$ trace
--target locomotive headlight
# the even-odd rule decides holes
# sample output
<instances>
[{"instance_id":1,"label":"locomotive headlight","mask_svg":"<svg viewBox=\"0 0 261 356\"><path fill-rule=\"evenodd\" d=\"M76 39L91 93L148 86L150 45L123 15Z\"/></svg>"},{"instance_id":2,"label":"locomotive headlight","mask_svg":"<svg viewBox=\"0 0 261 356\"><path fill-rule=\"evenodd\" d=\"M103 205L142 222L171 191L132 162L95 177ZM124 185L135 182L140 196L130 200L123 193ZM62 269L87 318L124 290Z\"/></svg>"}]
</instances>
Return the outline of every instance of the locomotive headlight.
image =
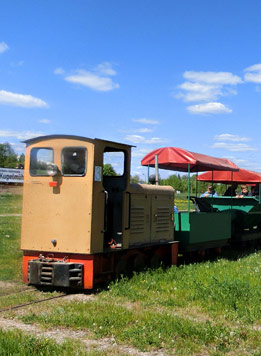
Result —
<instances>
[{"instance_id":1,"label":"locomotive headlight","mask_svg":"<svg viewBox=\"0 0 261 356\"><path fill-rule=\"evenodd\" d=\"M48 175L54 177L52 176L56 176L57 175L59 171L57 166L53 163L49 163L47 166L47 169L46 170Z\"/></svg>"}]
</instances>

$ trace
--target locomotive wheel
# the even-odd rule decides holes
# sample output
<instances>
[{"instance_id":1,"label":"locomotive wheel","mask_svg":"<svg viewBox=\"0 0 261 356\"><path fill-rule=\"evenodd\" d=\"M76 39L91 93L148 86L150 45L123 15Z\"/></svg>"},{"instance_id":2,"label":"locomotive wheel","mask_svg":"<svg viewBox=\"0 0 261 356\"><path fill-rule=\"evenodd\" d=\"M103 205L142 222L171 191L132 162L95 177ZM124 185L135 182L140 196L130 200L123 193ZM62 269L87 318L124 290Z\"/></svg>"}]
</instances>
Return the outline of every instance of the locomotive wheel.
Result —
<instances>
[{"instance_id":1,"label":"locomotive wheel","mask_svg":"<svg viewBox=\"0 0 261 356\"><path fill-rule=\"evenodd\" d=\"M197 256L199 260L199 261L203 261L206 255L206 250L198 250L197 252Z\"/></svg>"},{"instance_id":2,"label":"locomotive wheel","mask_svg":"<svg viewBox=\"0 0 261 356\"><path fill-rule=\"evenodd\" d=\"M121 258L119 262L117 264L115 270L116 278L121 278L122 276L126 276L127 274L127 263L126 259L122 258Z\"/></svg>"},{"instance_id":3,"label":"locomotive wheel","mask_svg":"<svg viewBox=\"0 0 261 356\"><path fill-rule=\"evenodd\" d=\"M145 269L146 265L145 260L145 256L142 254L136 254L138 255L134 256L133 263L134 270L139 272Z\"/></svg>"},{"instance_id":4,"label":"locomotive wheel","mask_svg":"<svg viewBox=\"0 0 261 356\"><path fill-rule=\"evenodd\" d=\"M119 278L122 276L131 277L132 275L133 270L134 266L133 264L134 260L134 256L123 255L117 264L115 270L116 277Z\"/></svg>"},{"instance_id":5,"label":"locomotive wheel","mask_svg":"<svg viewBox=\"0 0 261 356\"><path fill-rule=\"evenodd\" d=\"M156 269L160 267L162 263L162 258L157 254L153 254L153 256L151 256L150 262L150 266L152 269Z\"/></svg>"}]
</instances>

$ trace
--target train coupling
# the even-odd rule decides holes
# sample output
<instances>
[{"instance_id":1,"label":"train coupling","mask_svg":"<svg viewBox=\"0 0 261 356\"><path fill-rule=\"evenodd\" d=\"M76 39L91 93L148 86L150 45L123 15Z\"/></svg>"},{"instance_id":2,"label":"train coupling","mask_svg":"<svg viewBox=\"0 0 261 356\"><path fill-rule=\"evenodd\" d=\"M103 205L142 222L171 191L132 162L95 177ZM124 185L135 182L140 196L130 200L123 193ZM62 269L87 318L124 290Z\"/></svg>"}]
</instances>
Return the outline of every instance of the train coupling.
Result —
<instances>
[{"instance_id":1,"label":"train coupling","mask_svg":"<svg viewBox=\"0 0 261 356\"><path fill-rule=\"evenodd\" d=\"M29 284L47 286L64 287L79 288L83 287L83 264L70 262L66 262L66 260L59 260L52 258L45 258L40 255L38 259L30 260L28 263L28 276Z\"/></svg>"}]
</instances>

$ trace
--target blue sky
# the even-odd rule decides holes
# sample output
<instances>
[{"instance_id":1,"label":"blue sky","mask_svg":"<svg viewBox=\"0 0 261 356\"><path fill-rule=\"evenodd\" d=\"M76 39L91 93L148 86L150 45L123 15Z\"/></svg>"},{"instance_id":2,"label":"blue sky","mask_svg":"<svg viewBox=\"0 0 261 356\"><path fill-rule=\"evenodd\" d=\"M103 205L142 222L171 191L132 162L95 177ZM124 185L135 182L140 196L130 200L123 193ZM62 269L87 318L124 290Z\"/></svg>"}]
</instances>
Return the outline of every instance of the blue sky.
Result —
<instances>
[{"instance_id":1,"label":"blue sky","mask_svg":"<svg viewBox=\"0 0 261 356\"><path fill-rule=\"evenodd\" d=\"M10 0L0 2L0 142L10 142L18 154L25 150L20 141L31 137L48 134L70 134L111 140L135 145L132 161L132 174L146 175L146 169L139 166L144 155L154 149L166 146L174 146L219 157L227 157L243 168L261 171L260 119L261 109L261 0L244 1L174 0L55 0Z\"/></svg>"}]
</instances>

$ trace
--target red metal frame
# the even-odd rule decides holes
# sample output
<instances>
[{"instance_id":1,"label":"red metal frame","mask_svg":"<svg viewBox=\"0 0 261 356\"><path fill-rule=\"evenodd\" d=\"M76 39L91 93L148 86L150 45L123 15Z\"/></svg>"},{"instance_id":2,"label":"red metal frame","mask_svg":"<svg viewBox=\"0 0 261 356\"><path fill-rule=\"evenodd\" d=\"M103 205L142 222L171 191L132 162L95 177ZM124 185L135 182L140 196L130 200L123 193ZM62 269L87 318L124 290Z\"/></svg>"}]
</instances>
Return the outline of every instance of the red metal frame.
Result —
<instances>
[{"instance_id":1,"label":"red metal frame","mask_svg":"<svg viewBox=\"0 0 261 356\"><path fill-rule=\"evenodd\" d=\"M83 270L84 268L83 281L83 289L92 289L94 285L94 255L85 255L63 254L58 254L48 253L44 254L43 252L35 252L24 251L23 262L23 281L28 284L28 262L34 259L38 259L40 254L46 257L50 257L59 260L63 260L65 256L67 262L80 263L84 265Z\"/></svg>"},{"instance_id":2,"label":"red metal frame","mask_svg":"<svg viewBox=\"0 0 261 356\"><path fill-rule=\"evenodd\" d=\"M173 265L177 264L178 254L178 242L175 242L168 244L138 248L126 250L107 252L99 254L82 255L78 254L51 253L40 251L24 251L23 262L23 281L28 284L28 262L34 259L38 259L40 255L46 258L53 258L59 260L66 260L66 262L78 263L83 264L83 289L92 289L96 283L110 280L115 273L117 264L118 263L123 260L127 262L128 261L135 256L139 255L143 255L145 259L149 257L149 255L157 254L163 261L166 260L169 264Z\"/></svg>"}]
</instances>

